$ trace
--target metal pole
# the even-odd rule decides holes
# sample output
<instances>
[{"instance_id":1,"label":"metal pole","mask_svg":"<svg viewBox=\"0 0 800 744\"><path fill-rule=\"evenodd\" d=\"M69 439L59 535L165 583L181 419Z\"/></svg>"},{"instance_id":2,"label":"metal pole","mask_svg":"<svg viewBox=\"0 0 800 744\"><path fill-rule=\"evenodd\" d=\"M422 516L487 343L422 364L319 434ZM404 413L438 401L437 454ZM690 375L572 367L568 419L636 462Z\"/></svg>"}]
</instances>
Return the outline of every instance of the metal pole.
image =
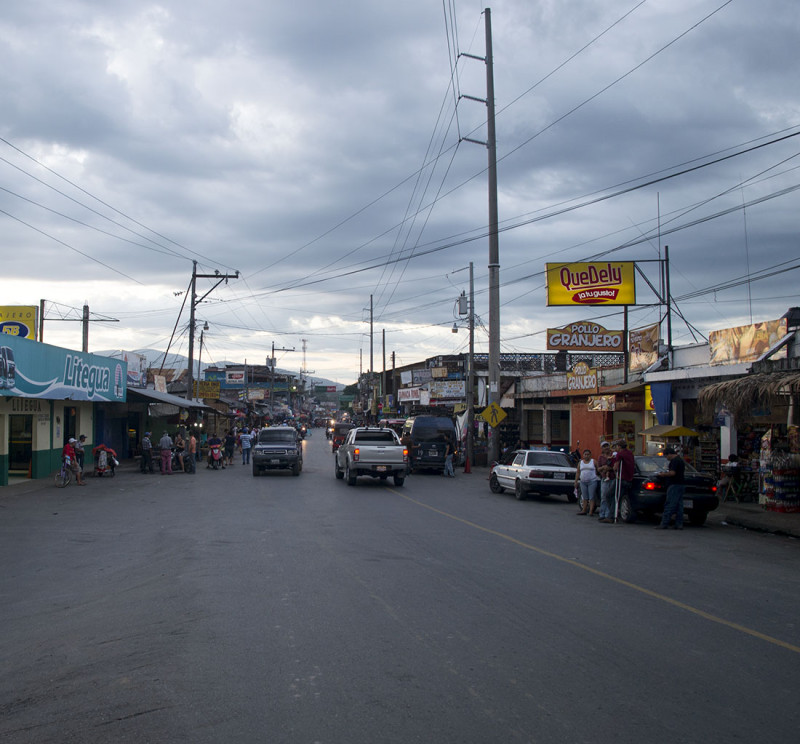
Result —
<instances>
[{"instance_id":1,"label":"metal pole","mask_svg":"<svg viewBox=\"0 0 800 744\"><path fill-rule=\"evenodd\" d=\"M190 316L189 329L188 362L187 387L186 399L192 400L193 395L193 365L195 322L196 290L196 276L197 262L193 260L192 278L190 290Z\"/></svg>"},{"instance_id":2,"label":"metal pole","mask_svg":"<svg viewBox=\"0 0 800 744\"><path fill-rule=\"evenodd\" d=\"M272 354L270 360L271 374L270 397L270 410L271 414L270 419L270 425L274 424L274 399L275 377L275 346L273 340L272 345Z\"/></svg>"},{"instance_id":3,"label":"metal pole","mask_svg":"<svg viewBox=\"0 0 800 744\"><path fill-rule=\"evenodd\" d=\"M470 287L469 302L469 342L467 384L467 414L466 418L467 430L467 455L465 472L471 472L471 467L474 462L474 316L474 287L473 262L469 263L469 283Z\"/></svg>"},{"instance_id":4,"label":"metal pole","mask_svg":"<svg viewBox=\"0 0 800 744\"><path fill-rule=\"evenodd\" d=\"M487 129L489 212L489 366L488 374L489 388L489 403L498 403L500 396L499 384L500 374L500 300L498 218L496 146L495 119L495 98L494 93L491 12L487 7L485 14L487 92ZM490 462L498 459L500 450L499 431L493 426L490 431L489 458Z\"/></svg>"},{"instance_id":5,"label":"metal pole","mask_svg":"<svg viewBox=\"0 0 800 744\"><path fill-rule=\"evenodd\" d=\"M667 309L667 331L668 335L667 344L668 360L669 368L673 369L672 358L672 329L671 306L670 274L669 263L669 246L664 246L665 266L665 289Z\"/></svg>"}]
</instances>

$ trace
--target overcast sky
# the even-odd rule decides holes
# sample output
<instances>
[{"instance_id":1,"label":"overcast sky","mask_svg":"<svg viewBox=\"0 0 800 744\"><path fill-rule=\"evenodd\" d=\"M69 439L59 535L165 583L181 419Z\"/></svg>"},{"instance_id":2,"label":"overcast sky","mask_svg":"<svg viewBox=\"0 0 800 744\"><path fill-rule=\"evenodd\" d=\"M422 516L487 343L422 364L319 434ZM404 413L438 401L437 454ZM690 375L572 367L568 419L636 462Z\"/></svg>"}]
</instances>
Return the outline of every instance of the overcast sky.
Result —
<instances>
[{"instance_id":1,"label":"overcast sky","mask_svg":"<svg viewBox=\"0 0 800 744\"><path fill-rule=\"evenodd\" d=\"M486 98L485 64L458 54L485 55L484 3L473 0L374 0L274 2L260 0L135 2L30 0L5 6L0 23L0 209L2 256L0 305L47 302L45 342L80 349L80 324L55 321L88 303L94 317L120 321L92 323L89 350L165 348L177 322L173 351L188 352L188 309L179 315L195 259L200 273L241 273L212 291L197 308L199 323L208 322L202 360L264 363L272 344L298 350L277 354L281 368L301 368L303 338L312 375L349 383L370 366L369 307L373 295L375 369L381 369L383 349L400 365L467 348L467 330L452 334L456 297L468 287L468 263L474 262L477 316L488 329L487 148L462 139L486 140L486 106L462 96ZM502 352L545 351L545 328L597 317L608 328L622 328L622 315L610 308L547 308L543 264L608 256L638 261L642 272L657 285L659 259L669 245L672 295L687 322L673 321L675 343L690 343L709 330L776 318L797 302L800 257L800 87L797 76L800 5L793 0L497 0L492 7L500 232ZM658 321L664 308L644 306L631 311L631 328ZM641 277L636 300L646 306L657 299ZM488 351L486 329L477 329L477 351ZM198 295L205 295L214 283L199 278Z\"/></svg>"}]
</instances>

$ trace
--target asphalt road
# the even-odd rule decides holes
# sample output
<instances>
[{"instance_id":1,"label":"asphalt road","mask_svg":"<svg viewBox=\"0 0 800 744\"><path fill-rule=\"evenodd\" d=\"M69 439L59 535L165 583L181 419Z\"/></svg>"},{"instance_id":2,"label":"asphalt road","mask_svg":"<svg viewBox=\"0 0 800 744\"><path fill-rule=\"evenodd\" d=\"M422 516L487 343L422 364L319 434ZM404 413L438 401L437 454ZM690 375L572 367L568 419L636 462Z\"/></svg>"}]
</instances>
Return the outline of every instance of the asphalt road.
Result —
<instances>
[{"instance_id":1,"label":"asphalt road","mask_svg":"<svg viewBox=\"0 0 800 744\"><path fill-rule=\"evenodd\" d=\"M369 744L388 742L615 742L797 742L800 729L800 545L793 540L717 526L661 532L648 525L600 525L560 498L519 501L489 492L485 470L452 478L412 475L400 489L361 478L355 488L334 479L329 444L318 429L307 443L302 476L275 474L255 478L242 466L170 477L129 472L61 490L49 485L27 493L0 494L0 738L3 743L130 742Z\"/></svg>"}]
</instances>

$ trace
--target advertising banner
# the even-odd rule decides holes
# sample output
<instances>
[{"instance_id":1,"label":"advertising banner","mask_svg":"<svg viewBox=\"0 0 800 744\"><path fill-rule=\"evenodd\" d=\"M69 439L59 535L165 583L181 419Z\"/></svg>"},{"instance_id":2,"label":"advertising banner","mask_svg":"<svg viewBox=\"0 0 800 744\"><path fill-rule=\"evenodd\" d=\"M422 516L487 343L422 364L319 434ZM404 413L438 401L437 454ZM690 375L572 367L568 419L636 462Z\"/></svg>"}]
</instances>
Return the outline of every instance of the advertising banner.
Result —
<instances>
[{"instance_id":1,"label":"advertising banner","mask_svg":"<svg viewBox=\"0 0 800 744\"><path fill-rule=\"evenodd\" d=\"M219 399L220 395L220 382L217 380L214 381L208 380L202 381L194 381L194 391L193 396L194 398L213 399Z\"/></svg>"},{"instance_id":2,"label":"advertising banner","mask_svg":"<svg viewBox=\"0 0 800 744\"><path fill-rule=\"evenodd\" d=\"M567 372L567 391L569 395L576 395L597 392L598 384L598 379L597 368L591 368L584 362L578 362L571 372Z\"/></svg>"},{"instance_id":3,"label":"advertising banner","mask_svg":"<svg viewBox=\"0 0 800 744\"><path fill-rule=\"evenodd\" d=\"M226 370L225 375L225 382L229 385L244 385L245 376L244 371L234 371Z\"/></svg>"},{"instance_id":4,"label":"advertising banner","mask_svg":"<svg viewBox=\"0 0 800 744\"><path fill-rule=\"evenodd\" d=\"M546 264L547 306L576 305L635 305L635 262L593 262L592 263Z\"/></svg>"},{"instance_id":5,"label":"advertising banner","mask_svg":"<svg viewBox=\"0 0 800 744\"><path fill-rule=\"evenodd\" d=\"M587 408L588 411L612 412L616 410L616 396L612 394L613 395L597 395L588 397Z\"/></svg>"},{"instance_id":6,"label":"advertising banner","mask_svg":"<svg viewBox=\"0 0 800 744\"><path fill-rule=\"evenodd\" d=\"M623 347L623 331L609 331L599 324L588 321L579 321L558 329L547 329L547 349L552 350L606 352L620 352Z\"/></svg>"},{"instance_id":7,"label":"advertising banner","mask_svg":"<svg viewBox=\"0 0 800 744\"><path fill-rule=\"evenodd\" d=\"M435 380L430 383L429 388L430 395L432 399L464 399L466 395L465 388L466 383L464 381L448 380Z\"/></svg>"},{"instance_id":8,"label":"advertising banner","mask_svg":"<svg viewBox=\"0 0 800 744\"><path fill-rule=\"evenodd\" d=\"M659 344L659 335L660 327L658 323L644 328L630 330L629 335L629 371L638 371L646 369L652 365L658 360Z\"/></svg>"},{"instance_id":9,"label":"advertising banner","mask_svg":"<svg viewBox=\"0 0 800 744\"><path fill-rule=\"evenodd\" d=\"M403 402L420 401L420 388L402 388L397 391L398 402Z\"/></svg>"},{"instance_id":10,"label":"advertising banner","mask_svg":"<svg viewBox=\"0 0 800 744\"><path fill-rule=\"evenodd\" d=\"M17 397L32 398L122 402L126 400L127 384L127 365L120 360L70 350L44 344L12 335L1 335L0 340L0 395Z\"/></svg>"},{"instance_id":11,"label":"advertising banner","mask_svg":"<svg viewBox=\"0 0 800 744\"><path fill-rule=\"evenodd\" d=\"M0 333L34 340L36 339L38 310L37 306L0 306Z\"/></svg>"},{"instance_id":12,"label":"advertising banner","mask_svg":"<svg viewBox=\"0 0 800 744\"><path fill-rule=\"evenodd\" d=\"M133 352L121 351L121 359L127 364L127 386L130 388L145 388L147 383L147 376L148 362L145 356Z\"/></svg>"},{"instance_id":13,"label":"advertising banner","mask_svg":"<svg viewBox=\"0 0 800 744\"><path fill-rule=\"evenodd\" d=\"M786 318L715 331L709 333L710 359L710 365L716 365L755 361L787 334L787 323Z\"/></svg>"}]
</instances>

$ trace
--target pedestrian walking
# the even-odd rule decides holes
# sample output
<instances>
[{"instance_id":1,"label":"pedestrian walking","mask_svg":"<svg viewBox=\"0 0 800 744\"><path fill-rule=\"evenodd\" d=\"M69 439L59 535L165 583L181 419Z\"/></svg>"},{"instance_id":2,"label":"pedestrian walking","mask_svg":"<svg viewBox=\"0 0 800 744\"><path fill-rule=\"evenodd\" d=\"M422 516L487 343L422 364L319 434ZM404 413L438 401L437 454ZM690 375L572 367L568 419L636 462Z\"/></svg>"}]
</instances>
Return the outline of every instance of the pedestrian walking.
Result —
<instances>
[{"instance_id":1,"label":"pedestrian walking","mask_svg":"<svg viewBox=\"0 0 800 744\"><path fill-rule=\"evenodd\" d=\"M165 430L159 442L159 446L161 458L161 474L172 474L172 454L173 440Z\"/></svg>"},{"instance_id":2,"label":"pedestrian walking","mask_svg":"<svg viewBox=\"0 0 800 744\"><path fill-rule=\"evenodd\" d=\"M585 449L576 469L575 486L580 489L581 499L581 510L577 514L594 516L595 513L600 480L597 471L596 464L589 449Z\"/></svg>"},{"instance_id":3,"label":"pedestrian walking","mask_svg":"<svg viewBox=\"0 0 800 744\"><path fill-rule=\"evenodd\" d=\"M679 530L683 529L684 506L683 502L685 489L685 462L673 447L668 447L663 451L669 462L669 469L659 474L663 477L671 479L667 491L666 500L661 522L656 529L667 529L670 525L670 520L674 514L675 520L674 529Z\"/></svg>"},{"instance_id":4,"label":"pedestrian walking","mask_svg":"<svg viewBox=\"0 0 800 744\"><path fill-rule=\"evenodd\" d=\"M233 429L230 429L226 434L224 440L224 460L223 464L232 465L234 464L234 453L236 445L236 437Z\"/></svg>"},{"instance_id":5,"label":"pedestrian walking","mask_svg":"<svg viewBox=\"0 0 800 744\"><path fill-rule=\"evenodd\" d=\"M446 477L455 477L455 474L453 466L453 460L455 451L453 442L451 437L446 437L446 447L444 469L443 475Z\"/></svg>"},{"instance_id":6,"label":"pedestrian walking","mask_svg":"<svg viewBox=\"0 0 800 744\"><path fill-rule=\"evenodd\" d=\"M188 441L188 456L187 460L188 470L189 474L196 474L197 442L196 435L190 431Z\"/></svg>"},{"instance_id":7,"label":"pedestrian walking","mask_svg":"<svg viewBox=\"0 0 800 744\"><path fill-rule=\"evenodd\" d=\"M245 427L240 437L240 444L242 452L242 464L245 465L250 464L251 437L248 428Z\"/></svg>"},{"instance_id":8,"label":"pedestrian walking","mask_svg":"<svg viewBox=\"0 0 800 744\"><path fill-rule=\"evenodd\" d=\"M151 432L145 432L141 442L141 452L140 469L141 473L148 473L152 474L154 472L152 456L152 449Z\"/></svg>"}]
</instances>

